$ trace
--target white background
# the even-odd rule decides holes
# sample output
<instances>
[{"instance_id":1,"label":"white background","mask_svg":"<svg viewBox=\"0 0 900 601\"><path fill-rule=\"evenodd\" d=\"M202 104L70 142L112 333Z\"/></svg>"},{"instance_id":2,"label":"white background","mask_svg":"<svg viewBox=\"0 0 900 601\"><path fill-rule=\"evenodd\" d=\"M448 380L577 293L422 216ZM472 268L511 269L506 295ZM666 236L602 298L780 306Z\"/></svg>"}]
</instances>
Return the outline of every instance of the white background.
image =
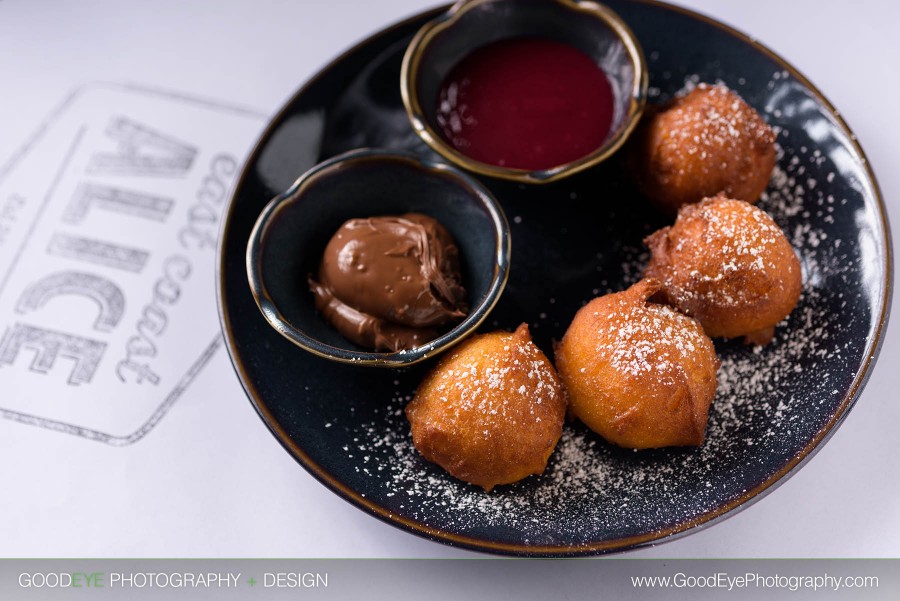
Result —
<instances>
[{"instance_id":1,"label":"white background","mask_svg":"<svg viewBox=\"0 0 900 601\"><path fill-rule=\"evenodd\" d=\"M474 556L403 532L363 514L318 484L281 449L254 413L237 380L222 350L155 430L132 447L117 448L0 419L0 556L13 557L255 557L425 557ZM153 2L0 0L0 165L4 164L63 98L81 84L93 81L132 82L207 97L273 114L307 77L343 50L382 27L433 5L412 0L218 1L157 0ZM897 443L900 330L895 326L887 337L878 364L856 408L825 448L801 471L758 504L720 524L677 541L634 552L631 557L900 557L900 451ZM840 110L867 152L895 222L900 204L900 128L896 106L900 91L900 3L884 0L853 3L837 0L691 0L679 2L746 31L779 53L811 79Z\"/></svg>"}]
</instances>

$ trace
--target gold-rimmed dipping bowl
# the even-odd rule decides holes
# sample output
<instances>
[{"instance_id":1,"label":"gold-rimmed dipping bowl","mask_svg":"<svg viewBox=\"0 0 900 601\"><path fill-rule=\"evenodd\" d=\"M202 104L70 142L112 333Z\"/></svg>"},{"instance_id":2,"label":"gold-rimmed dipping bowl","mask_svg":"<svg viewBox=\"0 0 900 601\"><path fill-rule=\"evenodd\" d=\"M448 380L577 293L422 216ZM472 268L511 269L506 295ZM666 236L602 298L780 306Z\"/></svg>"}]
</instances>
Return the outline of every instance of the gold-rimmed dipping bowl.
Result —
<instances>
[{"instance_id":1,"label":"gold-rimmed dipping bowl","mask_svg":"<svg viewBox=\"0 0 900 601\"><path fill-rule=\"evenodd\" d=\"M300 176L289 189L273 198L258 216L246 248L247 281L256 304L270 326L294 345L319 357L350 365L403 368L425 360L447 350L473 333L498 303L509 274L511 241L508 222L500 206L487 188L470 176L449 165L438 163L405 152L362 148L320 162ZM319 313L307 284L307 275L315 272L330 236L348 219L409 213L423 213L439 221L451 234L459 249L461 268L470 311L463 320L433 340L411 349L395 351L374 351L357 346L334 329Z\"/></svg>"},{"instance_id":2,"label":"gold-rimmed dipping bowl","mask_svg":"<svg viewBox=\"0 0 900 601\"><path fill-rule=\"evenodd\" d=\"M481 175L528 184L552 182L597 165L608 158L621 147L637 125L646 104L648 81L647 66L642 50L630 28L617 14L603 4L586 0L461 0L444 13L422 27L409 44L401 67L401 93L404 106L413 128L428 146L456 166ZM438 98L440 87L451 70L475 49L497 41L520 37L534 37L550 39L571 45L591 57L607 76L612 88L614 101L612 123L607 137L599 147L578 159L546 169L532 170L504 167L476 160L455 149L441 134L437 119Z\"/></svg>"}]
</instances>

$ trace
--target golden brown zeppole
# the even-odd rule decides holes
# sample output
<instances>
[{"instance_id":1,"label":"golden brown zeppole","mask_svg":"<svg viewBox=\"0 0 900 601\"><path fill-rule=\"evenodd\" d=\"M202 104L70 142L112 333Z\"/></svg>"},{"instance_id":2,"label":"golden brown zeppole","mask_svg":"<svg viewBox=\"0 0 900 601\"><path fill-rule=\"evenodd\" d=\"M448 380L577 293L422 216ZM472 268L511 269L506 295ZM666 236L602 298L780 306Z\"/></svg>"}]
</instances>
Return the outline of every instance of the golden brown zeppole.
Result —
<instances>
[{"instance_id":1,"label":"golden brown zeppole","mask_svg":"<svg viewBox=\"0 0 900 601\"><path fill-rule=\"evenodd\" d=\"M673 226L663 228L644 239L652 254L644 276L657 279L664 285L658 297L686 314L697 318L709 336L731 338L745 336L749 343L766 344L772 339L775 325L784 319L797 304L801 290L801 270L799 260L783 232L767 213L745 202L720 196L682 207Z\"/></svg>"},{"instance_id":2,"label":"golden brown zeppole","mask_svg":"<svg viewBox=\"0 0 900 601\"><path fill-rule=\"evenodd\" d=\"M666 306L647 301L662 288L658 280L644 279L626 290L596 298L579 310L556 350L556 364L567 393L571 414L608 441L622 447L639 449L703 444L709 407L716 390L716 375L719 364L712 342L697 321Z\"/></svg>"},{"instance_id":3,"label":"golden brown zeppole","mask_svg":"<svg viewBox=\"0 0 900 601\"><path fill-rule=\"evenodd\" d=\"M755 203L767 186L775 164L775 134L757 112L725 85L700 84L694 90L647 114L637 134L633 159L639 186L644 194L666 213L674 214L680 206L723 192L730 197Z\"/></svg>"},{"instance_id":4,"label":"golden brown zeppole","mask_svg":"<svg viewBox=\"0 0 900 601\"><path fill-rule=\"evenodd\" d=\"M427 459L441 466L455 477L488 490L542 472L561 435L566 403L559 378L552 364L532 341L527 326L523 324L513 333L500 331L472 337L446 355L424 379L406 410L415 447Z\"/></svg>"}]
</instances>

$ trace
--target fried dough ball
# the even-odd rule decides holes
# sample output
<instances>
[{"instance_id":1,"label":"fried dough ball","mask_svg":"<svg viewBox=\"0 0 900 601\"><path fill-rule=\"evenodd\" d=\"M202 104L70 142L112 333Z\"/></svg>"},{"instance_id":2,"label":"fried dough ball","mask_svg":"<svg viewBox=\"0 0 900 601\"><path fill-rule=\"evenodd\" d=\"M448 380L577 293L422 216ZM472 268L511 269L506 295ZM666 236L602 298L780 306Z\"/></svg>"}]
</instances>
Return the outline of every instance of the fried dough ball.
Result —
<instances>
[{"instance_id":1,"label":"fried dough ball","mask_svg":"<svg viewBox=\"0 0 900 601\"><path fill-rule=\"evenodd\" d=\"M618 446L635 449L698 445L704 440L709 407L716 390L716 375L719 365L713 344L696 321L667 306L648 302L648 298L662 288L657 280L645 279L624 291L596 298L579 310L556 350L556 363L568 397L570 412L606 440Z\"/></svg>"},{"instance_id":2,"label":"fried dough ball","mask_svg":"<svg viewBox=\"0 0 900 601\"><path fill-rule=\"evenodd\" d=\"M692 91L649 115L640 129L634 160L640 188L645 195L664 212L673 216L680 206L723 192L730 197L754 203L766 189L775 164L775 134L757 112L726 86L701 84Z\"/></svg>"},{"instance_id":3,"label":"fried dough ball","mask_svg":"<svg viewBox=\"0 0 900 601\"><path fill-rule=\"evenodd\" d=\"M663 284L659 299L698 319L709 336L731 338L743 336L751 343L766 344L772 339L775 325L784 319L797 304L802 287L800 262L782 231L767 213L745 202L720 196L682 207L673 226L663 228L644 239L652 254L644 275L660 280Z\"/></svg>"},{"instance_id":4,"label":"fried dough ball","mask_svg":"<svg viewBox=\"0 0 900 601\"><path fill-rule=\"evenodd\" d=\"M549 359L532 343L527 325L523 324L513 333L495 332L473 337L449 353L424 379L406 410L415 447L427 459L441 466L455 477L490 491L496 485L511 483L542 472L561 435L566 403L559 378Z\"/></svg>"}]
</instances>

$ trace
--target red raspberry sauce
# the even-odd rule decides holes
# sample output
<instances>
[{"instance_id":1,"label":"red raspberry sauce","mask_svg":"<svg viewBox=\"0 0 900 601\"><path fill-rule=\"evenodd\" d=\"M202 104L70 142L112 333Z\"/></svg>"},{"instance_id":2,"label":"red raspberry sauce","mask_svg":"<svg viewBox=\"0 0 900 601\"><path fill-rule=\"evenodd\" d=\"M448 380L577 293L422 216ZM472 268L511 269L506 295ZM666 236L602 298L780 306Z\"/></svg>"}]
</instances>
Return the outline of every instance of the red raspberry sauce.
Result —
<instances>
[{"instance_id":1,"label":"red raspberry sauce","mask_svg":"<svg viewBox=\"0 0 900 601\"><path fill-rule=\"evenodd\" d=\"M492 43L474 51L453 68L441 86L438 102L438 120L445 138L453 147L473 159L493 165L530 170L548 169L577 159L595 150L604 143L611 125L614 101L611 86L603 70L587 55L568 44L542 38L515 38Z\"/></svg>"}]
</instances>

